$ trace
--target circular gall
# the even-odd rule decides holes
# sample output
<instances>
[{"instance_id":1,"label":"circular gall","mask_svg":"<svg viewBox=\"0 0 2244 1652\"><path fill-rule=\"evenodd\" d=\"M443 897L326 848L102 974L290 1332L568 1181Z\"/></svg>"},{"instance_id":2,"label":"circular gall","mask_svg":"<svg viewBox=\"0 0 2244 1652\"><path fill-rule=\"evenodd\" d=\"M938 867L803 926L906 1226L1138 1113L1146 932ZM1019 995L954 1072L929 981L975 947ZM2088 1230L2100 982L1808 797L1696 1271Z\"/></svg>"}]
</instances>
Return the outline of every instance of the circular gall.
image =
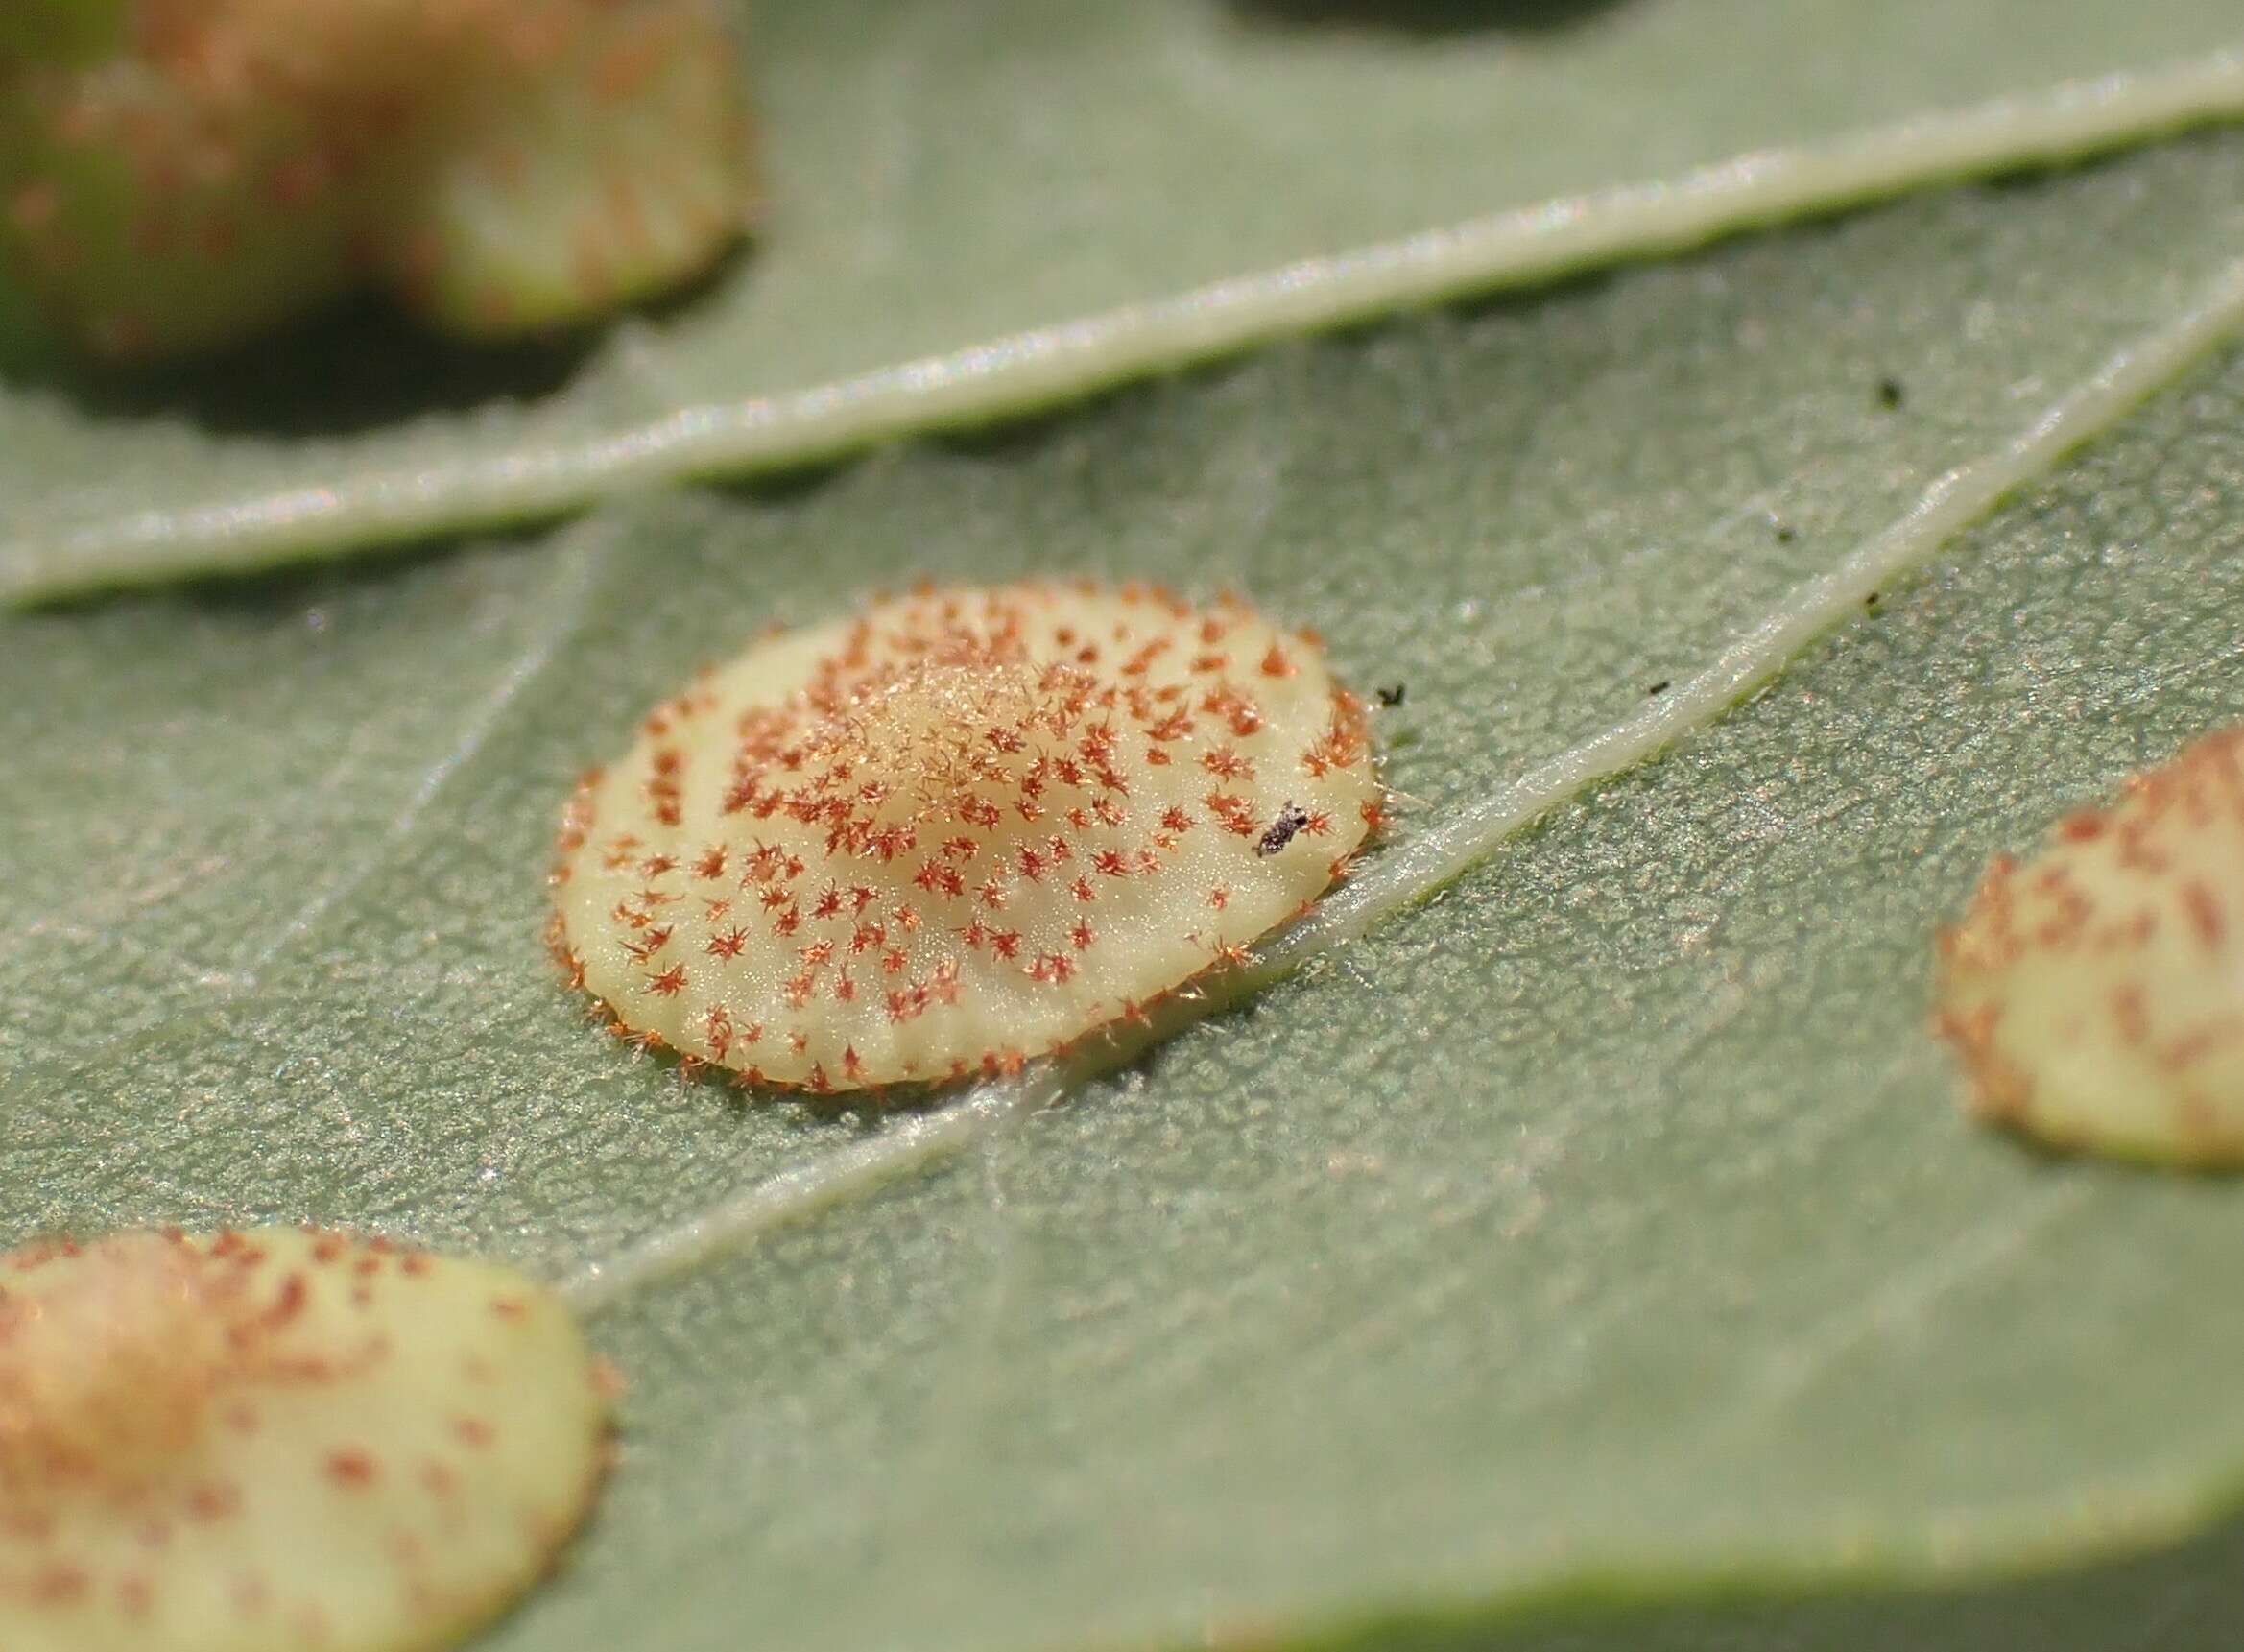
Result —
<instances>
[{"instance_id":1,"label":"circular gall","mask_svg":"<svg viewBox=\"0 0 2244 1652\"><path fill-rule=\"evenodd\" d=\"M447 1646L510 1604L545 1571L593 1498L606 1455L608 1396L572 1321L550 1293L510 1271L315 1231L273 1228L200 1238L152 1232L36 1244L0 1256L0 1646L50 1652L106 1652L142 1646L172 1652L395 1652Z\"/></svg>"},{"instance_id":2,"label":"circular gall","mask_svg":"<svg viewBox=\"0 0 2244 1652\"><path fill-rule=\"evenodd\" d=\"M1941 937L1940 1027L1960 1050L1972 1084L1972 1111L2062 1148L2192 1165L2244 1164L2244 729L2204 737L2167 763L2132 778L2115 803L2067 816L2040 855L2021 864L2004 855L1992 864L1961 922Z\"/></svg>"},{"instance_id":3,"label":"circular gall","mask_svg":"<svg viewBox=\"0 0 2244 1652\"><path fill-rule=\"evenodd\" d=\"M1378 820L1380 804L1361 703L1332 682L1314 636L1282 634L1235 598L1198 608L1151 587L1033 583L928 592L878 603L857 617L770 637L655 708L622 760L586 778L566 814L557 871L555 949L571 978L597 997L622 1037L740 1072L748 1082L830 1090L1002 1072L1144 1008L1301 909L1338 876Z\"/></svg>"}]
</instances>

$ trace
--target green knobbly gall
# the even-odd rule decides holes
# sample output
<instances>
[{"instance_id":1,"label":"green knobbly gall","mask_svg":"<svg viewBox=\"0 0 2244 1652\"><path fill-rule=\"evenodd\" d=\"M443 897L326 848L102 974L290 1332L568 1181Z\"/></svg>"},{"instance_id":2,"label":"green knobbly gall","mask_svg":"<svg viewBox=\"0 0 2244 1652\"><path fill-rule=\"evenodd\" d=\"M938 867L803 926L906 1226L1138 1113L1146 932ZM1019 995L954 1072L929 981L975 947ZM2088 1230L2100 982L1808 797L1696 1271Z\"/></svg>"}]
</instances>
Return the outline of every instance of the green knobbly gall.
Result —
<instances>
[{"instance_id":1,"label":"green knobbly gall","mask_svg":"<svg viewBox=\"0 0 2244 1652\"><path fill-rule=\"evenodd\" d=\"M272 1228L197 1237L165 1231L32 1244L0 1257L0 1644L15 1652L435 1652L491 1619L545 1573L588 1509L606 1467L611 1382L554 1294L510 1270L316 1230Z\"/></svg>"},{"instance_id":2,"label":"green knobbly gall","mask_svg":"<svg viewBox=\"0 0 2244 1652\"><path fill-rule=\"evenodd\" d=\"M1940 1028L1959 1049L1971 1081L1972 1111L2060 1148L2185 1166L2244 1166L2244 729L2204 737L2168 762L2132 778L2115 803L2065 817L2040 856L2022 863L1999 856L1989 869L1961 922L1941 936Z\"/></svg>"},{"instance_id":3,"label":"green knobbly gall","mask_svg":"<svg viewBox=\"0 0 2244 1652\"><path fill-rule=\"evenodd\" d=\"M559 44L548 73L508 78L438 160L399 222L396 273L410 305L456 333L499 335L550 326L664 289L701 269L738 233L751 197L746 119L738 102L736 59L715 19L700 6L602 8Z\"/></svg>"},{"instance_id":4,"label":"green knobbly gall","mask_svg":"<svg viewBox=\"0 0 2244 1652\"><path fill-rule=\"evenodd\" d=\"M747 227L755 192L739 54L714 0L111 0L82 8L39 0L0 23L0 266L79 347L106 360L147 361L229 346L363 286L380 287L440 329L495 339L573 324L702 275Z\"/></svg>"}]
</instances>

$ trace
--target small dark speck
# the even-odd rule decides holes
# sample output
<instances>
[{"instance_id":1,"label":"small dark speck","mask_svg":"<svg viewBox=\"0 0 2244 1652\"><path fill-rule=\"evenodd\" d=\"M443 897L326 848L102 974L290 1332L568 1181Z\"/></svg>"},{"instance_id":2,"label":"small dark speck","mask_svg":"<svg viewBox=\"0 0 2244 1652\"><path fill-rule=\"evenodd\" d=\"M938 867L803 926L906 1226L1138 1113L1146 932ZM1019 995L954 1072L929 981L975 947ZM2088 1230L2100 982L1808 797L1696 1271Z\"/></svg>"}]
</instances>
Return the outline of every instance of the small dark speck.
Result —
<instances>
[{"instance_id":1,"label":"small dark speck","mask_svg":"<svg viewBox=\"0 0 2244 1652\"><path fill-rule=\"evenodd\" d=\"M1783 544L1791 544L1797 539L1797 532L1789 523L1778 523L1775 529L1775 537L1778 542Z\"/></svg>"},{"instance_id":2,"label":"small dark speck","mask_svg":"<svg viewBox=\"0 0 2244 1652\"><path fill-rule=\"evenodd\" d=\"M1869 608L1875 608L1880 602L1880 592L1873 590L1864 597L1864 607Z\"/></svg>"},{"instance_id":3,"label":"small dark speck","mask_svg":"<svg viewBox=\"0 0 2244 1652\"><path fill-rule=\"evenodd\" d=\"M1390 686L1380 686L1375 689L1380 705L1387 707L1396 707L1403 705L1406 697L1407 685L1401 682Z\"/></svg>"},{"instance_id":4,"label":"small dark speck","mask_svg":"<svg viewBox=\"0 0 2244 1652\"><path fill-rule=\"evenodd\" d=\"M1647 697L1656 697L1665 692L1671 685L1671 680L1661 680L1651 684L1646 691Z\"/></svg>"},{"instance_id":5,"label":"small dark speck","mask_svg":"<svg viewBox=\"0 0 2244 1652\"><path fill-rule=\"evenodd\" d=\"M1892 376L1882 377L1877 386L1877 398L1881 407L1888 410L1898 409L1903 403L1905 396L1904 386L1898 378Z\"/></svg>"},{"instance_id":6,"label":"small dark speck","mask_svg":"<svg viewBox=\"0 0 2244 1652\"><path fill-rule=\"evenodd\" d=\"M1277 816L1257 842L1255 851L1258 856L1267 857L1282 851L1299 832L1310 826L1311 818L1307 811L1288 799Z\"/></svg>"}]
</instances>

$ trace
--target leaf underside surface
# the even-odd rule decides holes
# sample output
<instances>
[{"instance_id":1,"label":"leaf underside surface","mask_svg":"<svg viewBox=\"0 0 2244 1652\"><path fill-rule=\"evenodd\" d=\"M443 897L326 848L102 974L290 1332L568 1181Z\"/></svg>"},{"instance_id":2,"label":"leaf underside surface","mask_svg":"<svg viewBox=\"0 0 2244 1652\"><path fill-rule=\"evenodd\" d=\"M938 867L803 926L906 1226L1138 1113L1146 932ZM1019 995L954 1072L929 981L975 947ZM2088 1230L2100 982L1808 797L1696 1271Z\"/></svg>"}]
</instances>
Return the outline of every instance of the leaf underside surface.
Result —
<instances>
[{"instance_id":1,"label":"leaf underside surface","mask_svg":"<svg viewBox=\"0 0 2244 1652\"><path fill-rule=\"evenodd\" d=\"M621 1468L573 1565L489 1640L513 1652L1252 1643L1565 1652L2224 1645L2238 1615L2244 1320L2224 1309L2244 1218L2233 1185L2040 1158L1958 1117L1953 1065L1928 1034L1931 939L1992 855L2236 711L2244 693L2244 357L2215 351L1822 636L1761 694L1609 784L1554 795L1544 817L1271 988L891 1185L602 1302L592 1331L631 1378ZM1246 589L1287 621L1320 627L1351 682L1408 686L1379 726L1390 781L1412 799L1363 879L1547 760L1626 723L1909 514L1937 475L1994 452L2227 280L2244 245L2244 133L2211 132L2076 171L1952 190L1510 299L1433 311L1115 394L1043 423L920 443L787 483L633 497L541 534L447 545L373 567L219 584L0 619L0 1232L321 1218L497 1255L564 1279L683 1227L753 1184L804 1178L926 1114L826 1111L680 1080L589 1026L539 950L549 837L575 772L622 749L642 707L768 624L823 617L873 587L1064 570ZM368 443L528 439L489 409L321 446L107 420L51 387L0 407L72 428L49 468L117 441L119 499L237 486L233 442L303 477ZM1397 35L1218 6L1198 26L1229 50L1279 27L1309 64L1373 51L1422 78L1429 145L1457 141L1432 90L1491 54L1647 50L1676 8L1612 6L1553 30ZM910 44L819 59L828 77L927 74L967 123L996 121L958 40L927 20ZM2116 61L2088 7L2041 38L2003 8L1943 8L2037 73L2036 51ZM986 8L1016 77L1061 72L1082 42L1035 7ZM1724 152L1606 138L1591 121L1565 189ZM768 49L810 51L824 32L773 12ZM938 7L868 9L880 40ZM1242 142L1291 119L1276 92Z\"/></svg>"}]
</instances>

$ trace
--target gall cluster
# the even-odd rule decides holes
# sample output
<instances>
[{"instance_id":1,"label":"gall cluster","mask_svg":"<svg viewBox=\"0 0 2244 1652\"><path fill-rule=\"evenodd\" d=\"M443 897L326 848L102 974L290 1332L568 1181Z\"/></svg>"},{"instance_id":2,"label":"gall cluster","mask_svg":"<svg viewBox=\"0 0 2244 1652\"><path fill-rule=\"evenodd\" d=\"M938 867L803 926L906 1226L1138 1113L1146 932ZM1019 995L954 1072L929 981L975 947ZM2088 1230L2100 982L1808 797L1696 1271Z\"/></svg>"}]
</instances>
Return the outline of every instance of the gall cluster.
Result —
<instances>
[{"instance_id":1,"label":"gall cluster","mask_svg":"<svg viewBox=\"0 0 2244 1652\"><path fill-rule=\"evenodd\" d=\"M714 0L10 0L0 8L0 269L33 292L66 336L104 359L137 361L227 346L362 286L380 287L444 330L480 337L572 323L702 273L743 229L754 194L738 56Z\"/></svg>"}]
</instances>

